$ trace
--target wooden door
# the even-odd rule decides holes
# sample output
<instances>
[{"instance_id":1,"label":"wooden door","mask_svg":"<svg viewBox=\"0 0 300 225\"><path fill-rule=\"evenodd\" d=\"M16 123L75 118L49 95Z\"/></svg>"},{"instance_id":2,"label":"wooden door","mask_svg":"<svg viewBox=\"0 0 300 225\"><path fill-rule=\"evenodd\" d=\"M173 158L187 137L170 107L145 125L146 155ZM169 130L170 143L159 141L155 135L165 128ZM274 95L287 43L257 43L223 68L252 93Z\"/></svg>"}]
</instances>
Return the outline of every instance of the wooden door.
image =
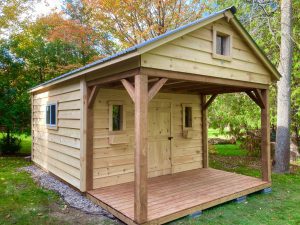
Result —
<instances>
[{"instance_id":1,"label":"wooden door","mask_svg":"<svg viewBox=\"0 0 300 225\"><path fill-rule=\"evenodd\" d=\"M171 135L171 102L167 100L152 100L149 105L148 122L148 176L151 177L163 175L171 173L171 141L169 138Z\"/></svg>"}]
</instances>

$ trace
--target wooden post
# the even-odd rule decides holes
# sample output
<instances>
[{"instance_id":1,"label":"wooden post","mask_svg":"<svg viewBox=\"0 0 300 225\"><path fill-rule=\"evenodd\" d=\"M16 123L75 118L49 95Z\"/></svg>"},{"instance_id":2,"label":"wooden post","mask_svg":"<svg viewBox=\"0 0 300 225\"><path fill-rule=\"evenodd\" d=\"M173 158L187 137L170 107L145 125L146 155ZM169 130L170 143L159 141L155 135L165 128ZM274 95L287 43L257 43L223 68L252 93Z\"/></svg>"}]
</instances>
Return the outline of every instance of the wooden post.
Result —
<instances>
[{"instance_id":1,"label":"wooden post","mask_svg":"<svg viewBox=\"0 0 300 225\"><path fill-rule=\"evenodd\" d=\"M265 107L261 107L261 138L262 136L261 145L261 149L262 169L262 180L264 181L271 182L271 168L270 147L270 128L269 107L269 93L268 89L262 89L261 92L262 98L264 102Z\"/></svg>"},{"instance_id":2,"label":"wooden post","mask_svg":"<svg viewBox=\"0 0 300 225\"><path fill-rule=\"evenodd\" d=\"M86 154L87 132L86 134L87 128L86 124L87 120L87 113L86 115L87 109L87 103L88 101L86 81L84 77L80 80L81 100L80 123L80 190L83 192L87 191L86 190L86 180L87 182L86 171L87 161Z\"/></svg>"},{"instance_id":3,"label":"wooden post","mask_svg":"<svg viewBox=\"0 0 300 225\"><path fill-rule=\"evenodd\" d=\"M93 130L94 126L93 115L93 105L89 105L87 101L87 104L85 105L86 115L86 141L85 145L86 151L86 191L92 190L93 188ZM86 99L89 100L92 93L92 88L87 88L87 95Z\"/></svg>"},{"instance_id":4,"label":"wooden post","mask_svg":"<svg viewBox=\"0 0 300 225\"><path fill-rule=\"evenodd\" d=\"M206 105L206 95L201 95L201 100L202 124L202 152L203 150L202 156L203 164L203 168L207 168L209 167L208 150L208 136L207 119L207 108L205 107Z\"/></svg>"},{"instance_id":5,"label":"wooden post","mask_svg":"<svg viewBox=\"0 0 300 225\"><path fill-rule=\"evenodd\" d=\"M135 78L135 171L134 169L135 177L134 204L134 216L135 220L139 225L147 221L147 209L148 205L147 186L147 176L148 172L147 163L148 139L148 76L144 75L136 75Z\"/></svg>"}]
</instances>

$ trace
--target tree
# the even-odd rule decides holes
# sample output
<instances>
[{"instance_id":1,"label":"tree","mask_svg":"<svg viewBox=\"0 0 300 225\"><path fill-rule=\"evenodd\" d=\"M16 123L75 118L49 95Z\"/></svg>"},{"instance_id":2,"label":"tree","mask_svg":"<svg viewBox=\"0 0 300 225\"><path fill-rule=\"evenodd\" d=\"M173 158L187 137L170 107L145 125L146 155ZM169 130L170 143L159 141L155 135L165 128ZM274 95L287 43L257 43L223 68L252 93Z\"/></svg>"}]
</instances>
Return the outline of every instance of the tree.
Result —
<instances>
[{"instance_id":1,"label":"tree","mask_svg":"<svg viewBox=\"0 0 300 225\"><path fill-rule=\"evenodd\" d=\"M290 126L291 94L291 82L292 60L293 53L292 32L292 0L282 0L281 5L281 41L279 70L282 76L282 77L277 84L278 88L277 101L277 130L276 139L275 162L274 171L280 173L284 173L289 172L290 150Z\"/></svg>"},{"instance_id":2,"label":"tree","mask_svg":"<svg viewBox=\"0 0 300 225\"><path fill-rule=\"evenodd\" d=\"M0 3L0 35L8 35L9 32L18 28L18 27L23 21L27 19L28 13L27 15L23 12L27 12L31 9L31 5L32 5L37 1L35 0L1 0Z\"/></svg>"},{"instance_id":3,"label":"tree","mask_svg":"<svg viewBox=\"0 0 300 225\"><path fill-rule=\"evenodd\" d=\"M105 33L107 40L114 40L115 43L119 43L120 48L115 50L127 48L131 46L162 34L170 30L197 19L203 16L203 12L208 6L207 2L195 0L188 1L184 0L151 0L147 1L141 0L127 0L123 1L117 0L105 0L107 1L97 0L92 1L86 0L66 0L65 3L66 4L65 11L72 19L81 19L81 22L90 24L97 33Z\"/></svg>"},{"instance_id":4,"label":"tree","mask_svg":"<svg viewBox=\"0 0 300 225\"><path fill-rule=\"evenodd\" d=\"M18 58L11 52L9 47L9 43L1 42L0 45L0 114L0 124L5 127L5 131L6 135L0 142L0 151L4 152L11 151L17 151L19 147L19 142L13 135L13 134L31 130L30 129L30 116L29 97L27 94L27 89L31 86L26 80L26 76L24 76L24 64L22 60Z\"/></svg>"}]
</instances>

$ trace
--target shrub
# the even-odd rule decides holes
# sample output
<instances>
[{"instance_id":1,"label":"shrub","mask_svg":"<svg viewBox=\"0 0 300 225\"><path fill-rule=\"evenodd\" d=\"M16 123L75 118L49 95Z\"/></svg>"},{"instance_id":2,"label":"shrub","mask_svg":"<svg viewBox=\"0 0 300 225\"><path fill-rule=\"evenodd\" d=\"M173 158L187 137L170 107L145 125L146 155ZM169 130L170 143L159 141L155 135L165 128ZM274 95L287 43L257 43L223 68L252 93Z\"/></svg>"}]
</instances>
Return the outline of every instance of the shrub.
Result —
<instances>
[{"instance_id":1,"label":"shrub","mask_svg":"<svg viewBox=\"0 0 300 225\"><path fill-rule=\"evenodd\" d=\"M19 151L21 147L20 142L21 144L21 139L16 137L12 135L3 135L0 139L0 153L3 154L15 154Z\"/></svg>"}]
</instances>

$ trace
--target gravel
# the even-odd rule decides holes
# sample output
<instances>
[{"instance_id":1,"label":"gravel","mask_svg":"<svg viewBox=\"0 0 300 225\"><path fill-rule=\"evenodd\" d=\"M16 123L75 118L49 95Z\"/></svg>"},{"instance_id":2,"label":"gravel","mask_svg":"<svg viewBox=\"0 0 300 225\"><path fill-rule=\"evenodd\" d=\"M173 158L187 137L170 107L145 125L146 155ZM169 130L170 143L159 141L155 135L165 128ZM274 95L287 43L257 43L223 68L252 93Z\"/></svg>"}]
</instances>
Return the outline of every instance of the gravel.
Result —
<instances>
[{"instance_id":1,"label":"gravel","mask_svg":"<svg viewBox=\"0 0 300 225\"><path fill-rule=\"evenodd\" d=\"M26 167L20 169L31 174L32 178L36 181L43 187L47 189L52 190L58 193L62 198L69 206L80 210L86 213L95 215L99 215L107 217L111 219L116 219L114 216L103 209L99 206L95 204L88 199L79 192L75 190L70 187L49 174L34 165Z\"/></svg>"}]
</instances>

